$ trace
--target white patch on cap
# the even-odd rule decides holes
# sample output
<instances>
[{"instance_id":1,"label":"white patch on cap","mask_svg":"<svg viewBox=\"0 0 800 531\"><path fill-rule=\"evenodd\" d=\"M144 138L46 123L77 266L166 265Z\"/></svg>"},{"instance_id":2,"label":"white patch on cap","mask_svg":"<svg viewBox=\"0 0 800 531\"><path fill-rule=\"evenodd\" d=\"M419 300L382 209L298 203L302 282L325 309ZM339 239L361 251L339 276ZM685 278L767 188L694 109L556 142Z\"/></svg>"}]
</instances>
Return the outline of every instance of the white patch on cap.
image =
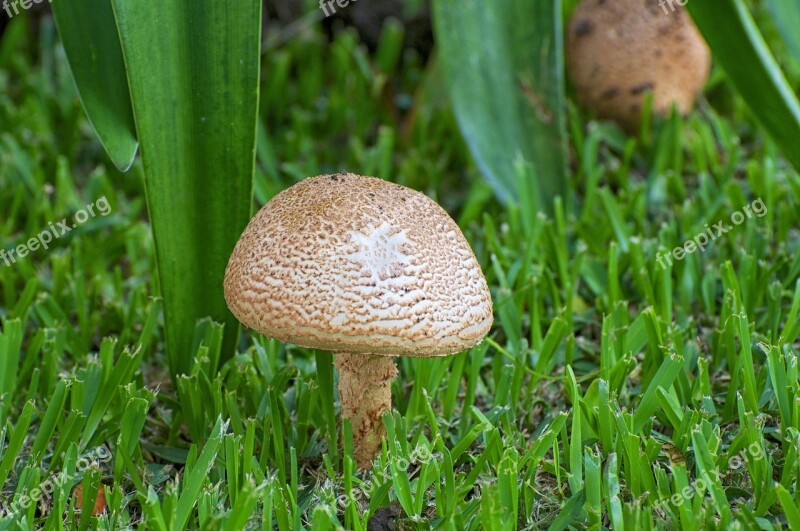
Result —
<instances>
[{"instance_id":1,"label":"white patch on cap","mask_svg":"<svg viewBox=\"0 0 800 531\"><path fill-rule=\"evenodd\" d=\"M373 280L382 281L401 276L405 267L411 263L412 256L404 253L402 249L408 240L404 229L391 235L392 227L389 223L384 222L369 234L365 235L357 231L350 231L352 242L358 247L357 251L348 255L349 259L358 264L362 271L366 271Z\"/></svg>"}]
</instances>

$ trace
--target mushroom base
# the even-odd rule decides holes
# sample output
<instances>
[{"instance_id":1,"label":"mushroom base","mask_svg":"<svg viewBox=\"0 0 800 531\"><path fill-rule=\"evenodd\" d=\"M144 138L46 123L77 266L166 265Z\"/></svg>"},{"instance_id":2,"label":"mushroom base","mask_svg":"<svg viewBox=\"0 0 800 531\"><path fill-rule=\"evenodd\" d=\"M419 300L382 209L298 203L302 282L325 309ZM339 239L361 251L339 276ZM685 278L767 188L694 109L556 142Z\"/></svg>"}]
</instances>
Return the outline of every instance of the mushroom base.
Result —
<instances>
[{"instance_id":1,"label":"mushroom base","mask_svg":"<svg viewBox=\"0 0 800 531\"><path fill-rule=\"evenodd\" d=\"M381 448L381 437L385 434L381 418L382 414L391 409L391 382L398 373L392 357L362 354L337 353L334 364L339 373L339 392L343 417L349 419L352 426L354 451L359 468L368 468Z\"/></svg>"}]
</instances>

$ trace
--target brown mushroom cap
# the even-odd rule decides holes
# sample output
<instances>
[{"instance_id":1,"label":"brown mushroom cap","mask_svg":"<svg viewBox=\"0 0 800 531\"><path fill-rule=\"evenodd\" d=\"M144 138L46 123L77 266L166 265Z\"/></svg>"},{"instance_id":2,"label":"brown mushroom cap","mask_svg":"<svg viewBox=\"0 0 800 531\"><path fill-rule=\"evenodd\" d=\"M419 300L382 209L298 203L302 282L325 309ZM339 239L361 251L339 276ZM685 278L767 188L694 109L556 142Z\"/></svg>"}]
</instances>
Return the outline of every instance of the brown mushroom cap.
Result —
<instances>
[{"instance_id":1,"label":"brown mushroom cap","mask_svg":"<svg viewBox=\"0 0 800 531\"><path fill-rule=\"evenodd\" d=\"M570 22L567 38L567 60L569 73L581 102L595 110L600 117L615 120L629 131L636 131L639 126L645 93L652 91L654 113L662 115L669 112L674 102L683 115L692 109L696 96L702 89L709 75L711 56L708 48L685 8L674 2L674 13L667 3L662 9L656 0L583 0L575 10Z\"/></svg>"},{"instance_id":2,"label":"brown mushroom cap","mask_svg":"<svg viewBox=\"0 0 800 531\"><path fill-rule=\"evenodd\" d=\"M375 178L342 173L306 179L275 196L255 215L236 246L226 270L224 289L229 308L242 323L264 335L303 346L340 352L423 357L453 354L477 344L489 330L492 322L492 304L487 284L475 256L457 225L439 205L419 192Z\"/></svg>"}]
</instances>

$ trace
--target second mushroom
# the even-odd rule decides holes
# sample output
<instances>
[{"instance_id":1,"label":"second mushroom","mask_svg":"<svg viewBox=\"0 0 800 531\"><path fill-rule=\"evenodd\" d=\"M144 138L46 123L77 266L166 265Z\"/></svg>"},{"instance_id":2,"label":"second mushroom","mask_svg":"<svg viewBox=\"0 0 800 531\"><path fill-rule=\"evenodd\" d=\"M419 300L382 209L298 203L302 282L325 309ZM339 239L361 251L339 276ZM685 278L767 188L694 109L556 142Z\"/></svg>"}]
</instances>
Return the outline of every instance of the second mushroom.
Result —
<instances>
[{"instance_id":1,"label":"second mushroom","mask_svg":"<svg viewBox=\"0 0 800 531\"><path fill-rule=\"evenodd\" d=\"M229 308L242 323L264 335L309 348L325 349L335 353L342 413L352 423L357 465L367 468L379 451L383 433L382 414L391 409L391 382L397 373L393 356L429 357L451 355L478 344L492 325L492 303L486 280L470 247L456 223L437 203L419 192L375 178L343 173L306 179L277 195L260 210L242 235L232 255L225 276L225 295Z\"/></svg>"}]
</instances>

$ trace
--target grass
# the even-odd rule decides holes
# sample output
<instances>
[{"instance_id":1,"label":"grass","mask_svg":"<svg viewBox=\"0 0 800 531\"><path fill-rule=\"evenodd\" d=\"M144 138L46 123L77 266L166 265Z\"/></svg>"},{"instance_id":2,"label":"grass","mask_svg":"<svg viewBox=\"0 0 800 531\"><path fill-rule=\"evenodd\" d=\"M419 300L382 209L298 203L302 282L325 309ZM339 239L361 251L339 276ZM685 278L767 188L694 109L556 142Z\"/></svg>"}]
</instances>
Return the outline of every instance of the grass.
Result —
<instances>
[{"instance_id":1,"label":"grass","mask_svg":"<svg viewBox=\"0 0 800 531\"><path fill-rule=\"evenodd\" d=\"M552 218L532 213L525 193L516 207L497 204L470 159L444 97L439 71L395 44L402 28L391 26L379 51L370 56L347 31L328 44L316 30L302 31L266 52L256 185L258 205L299 178L344 169L391 179L427 193L453 213L472 244L492 288L497 320L489 339L471 351L442 359L399 360L400 377L393 383L394 413L384 418L389 436L372 472L355 471L348 426L339 426L330 356L243 333L236 357L220 367L221 327L209 322L197 323L193 370L173 383L167 371L162 318L140 166L127 176L117 172L91 136L48 18L30 34L22 18L13 22L0 46L0 241L4 250L13 248L104 195L113 209L9 268L0 261L0 507L15 514L0 519L0 529L119 529L366 528L394 520L400 529L650 528L800 528L800 412L797 357L800 331L800 179L760 131L718 71L695 115L662 120L636 141L570 107L572 200L556 204ZM664 270L656 258L760 198L768 213L752 217ZM108 510L99 517L78 509L73 487L80 484L86 508L102 487ZM521 184L531 167L516 165Z\"/></svg>"}]
</instances>

